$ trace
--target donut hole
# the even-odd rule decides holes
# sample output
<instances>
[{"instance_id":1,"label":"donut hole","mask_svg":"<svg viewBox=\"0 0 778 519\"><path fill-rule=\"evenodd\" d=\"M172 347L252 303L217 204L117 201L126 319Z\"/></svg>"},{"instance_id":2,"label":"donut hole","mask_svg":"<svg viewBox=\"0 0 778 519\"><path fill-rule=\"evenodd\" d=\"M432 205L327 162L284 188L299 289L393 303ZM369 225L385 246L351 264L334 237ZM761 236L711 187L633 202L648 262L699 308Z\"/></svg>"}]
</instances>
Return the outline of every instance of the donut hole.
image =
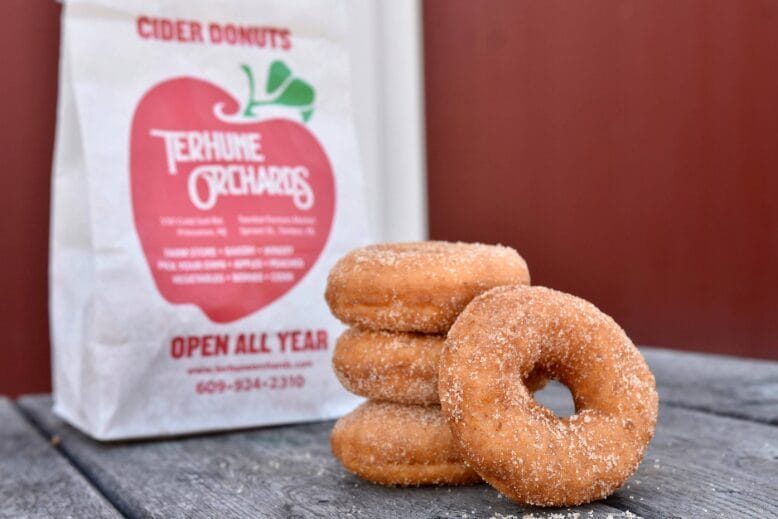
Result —
<instances>
[{"instance_id":1,"label":"donut hole","mask_svg":"<svg viewBox=\"0 0 778 519\"><path fill-rule=\"evenodd\" d=\"M540 404L549 409L561 418L565 418L574 415L576 411L572 394L567 386L555 380L550 380L541 390L537 391L534 395L535 400Z\"/></svg>"}]
</instances>

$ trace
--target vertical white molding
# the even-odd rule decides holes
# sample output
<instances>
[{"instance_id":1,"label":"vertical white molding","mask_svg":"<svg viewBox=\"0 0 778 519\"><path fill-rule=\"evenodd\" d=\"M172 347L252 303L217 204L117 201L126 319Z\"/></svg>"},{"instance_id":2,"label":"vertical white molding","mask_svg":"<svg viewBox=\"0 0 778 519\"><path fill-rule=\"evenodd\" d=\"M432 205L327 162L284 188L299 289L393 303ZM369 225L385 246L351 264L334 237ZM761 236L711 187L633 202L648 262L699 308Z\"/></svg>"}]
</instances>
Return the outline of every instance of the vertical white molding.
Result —
<instances>
[{"instance_id":1,"label":"vertical white molding","mask_svg":"<svg viewBox=\"0 0 778 519\"><path fill-rule=\"evenodd\" d=\"M353 96L357 130L366 183L371 229L377 241L405 241L427 239L426 170L423 95L423 76L421 7L419 0L348 0L351 47Z\"/></svg>"}]
</instances>

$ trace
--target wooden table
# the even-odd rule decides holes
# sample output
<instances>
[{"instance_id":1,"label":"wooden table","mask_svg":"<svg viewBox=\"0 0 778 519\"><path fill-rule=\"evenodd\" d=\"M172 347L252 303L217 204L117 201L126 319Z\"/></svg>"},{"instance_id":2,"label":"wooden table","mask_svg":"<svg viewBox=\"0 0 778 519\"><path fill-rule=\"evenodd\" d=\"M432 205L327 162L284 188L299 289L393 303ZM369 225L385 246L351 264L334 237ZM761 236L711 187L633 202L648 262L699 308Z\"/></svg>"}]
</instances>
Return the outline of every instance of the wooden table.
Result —
<instances>
[{"instance_id":1,"label":"wooden table","mask_svg":"<svg viewBox=\"0 0 778 519\"><path fill-rule=\"evenodd\" d=\"M372 485L346 472L330 454L328 437L332 422L249 430L154 441L99 443L84 436L52 415L50 396L25 396L16 401L0 400L0 517L356 517L481 517L504 518L537 517L569 518L608 517L686 518L695 517L778 517L778 363L674 352L644 347L643 351L657 378L661 400L659 424L652 446L638 471L623 488L605 501L574 509L524 509L507 501L488 486L417 488L389 488ZM539 399L559 412L570 412L571 403L565 389L557 386L543 392Z\"/></svg>"}]
</instances>

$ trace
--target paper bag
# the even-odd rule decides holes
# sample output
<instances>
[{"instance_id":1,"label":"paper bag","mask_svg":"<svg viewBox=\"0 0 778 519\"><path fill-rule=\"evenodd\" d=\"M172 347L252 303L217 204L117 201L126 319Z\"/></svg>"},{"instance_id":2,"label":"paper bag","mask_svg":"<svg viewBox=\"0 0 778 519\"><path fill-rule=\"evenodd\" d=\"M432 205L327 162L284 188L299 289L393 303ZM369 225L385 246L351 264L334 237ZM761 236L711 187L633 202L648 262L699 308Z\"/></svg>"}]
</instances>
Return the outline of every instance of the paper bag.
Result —
<instances>
[{"instance_id":1,"label":"paper bag","mask_svg":"<svg viewBox=\"0 0 778 519\"><path fill-rule=\"evenodd\" d=\"M113 439L174 434L316 420L338 416L351 409L357 400L338 385L330 366L333 345L341 326L330 316L322 296L328 269L346 251L366 242L366 210L351 113L345 11L341 2L267 0L126 2L119 0L68 0L64 5L57 134L53 176L50 294L55 412L96 439Z\"/></svg>"}]
</instances>

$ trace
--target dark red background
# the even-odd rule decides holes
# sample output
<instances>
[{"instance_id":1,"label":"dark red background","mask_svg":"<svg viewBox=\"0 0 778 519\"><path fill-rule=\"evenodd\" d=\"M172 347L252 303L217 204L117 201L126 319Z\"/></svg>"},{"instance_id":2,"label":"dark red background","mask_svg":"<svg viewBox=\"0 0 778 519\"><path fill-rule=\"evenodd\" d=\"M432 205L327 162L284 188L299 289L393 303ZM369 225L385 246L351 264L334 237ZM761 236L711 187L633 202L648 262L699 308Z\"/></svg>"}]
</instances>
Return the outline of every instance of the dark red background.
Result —
<instances>
[{"instance_id":1,"label":"dark red background","mask_svg":"<svg viewBox=\"0 0 778 519\"><path fill-rule=\"evenodd\" d=\"M773 1L519 1L427 0L424 5L427 142L431 238L502 242L514 246L527 258L534 282L581 295L611 314L637 343L778 359L778 80L778 3Z\"/></svg>"},{"instance_id":2,"label":"dark red background","mask_svg":"<svg viewBox=\"0 0 778 519\"><path fill-rule=\"evenodd\" d=\"M50 389L49 332L47 314L47 263L49 216L49 188L56 109L60 5L52 0L0 0L0 68L2 75L0 94L0 148L2 152L0 182L3 210L0 219L0 239L2 243L2 268L0 272L0 328L2 335L0 346L0 394L13 395L25 392L46 391Z\"/></svg>"},{"instance_id":3,"label":"dark red background","mask_svg":"<svg viewBox=\"0 0 778 519\"><path fill-rule=\"evenodd\" d=\"M508 243L518 248L530 263L534 282L584 295L614 316L639 343L778 359L778 3L770 1L603 1L425 0L424 17L430 224L431 237ZM49 390L49 354L46 296L50 166L56 106L59 5L52 0L4 0L0 2L0 63L3 72L1 141L4 171L0 178L4 211L0 226L4 254L0 278L0 324L4 339L0 351L0 395Z\"/></svg>"}]
</instances>

